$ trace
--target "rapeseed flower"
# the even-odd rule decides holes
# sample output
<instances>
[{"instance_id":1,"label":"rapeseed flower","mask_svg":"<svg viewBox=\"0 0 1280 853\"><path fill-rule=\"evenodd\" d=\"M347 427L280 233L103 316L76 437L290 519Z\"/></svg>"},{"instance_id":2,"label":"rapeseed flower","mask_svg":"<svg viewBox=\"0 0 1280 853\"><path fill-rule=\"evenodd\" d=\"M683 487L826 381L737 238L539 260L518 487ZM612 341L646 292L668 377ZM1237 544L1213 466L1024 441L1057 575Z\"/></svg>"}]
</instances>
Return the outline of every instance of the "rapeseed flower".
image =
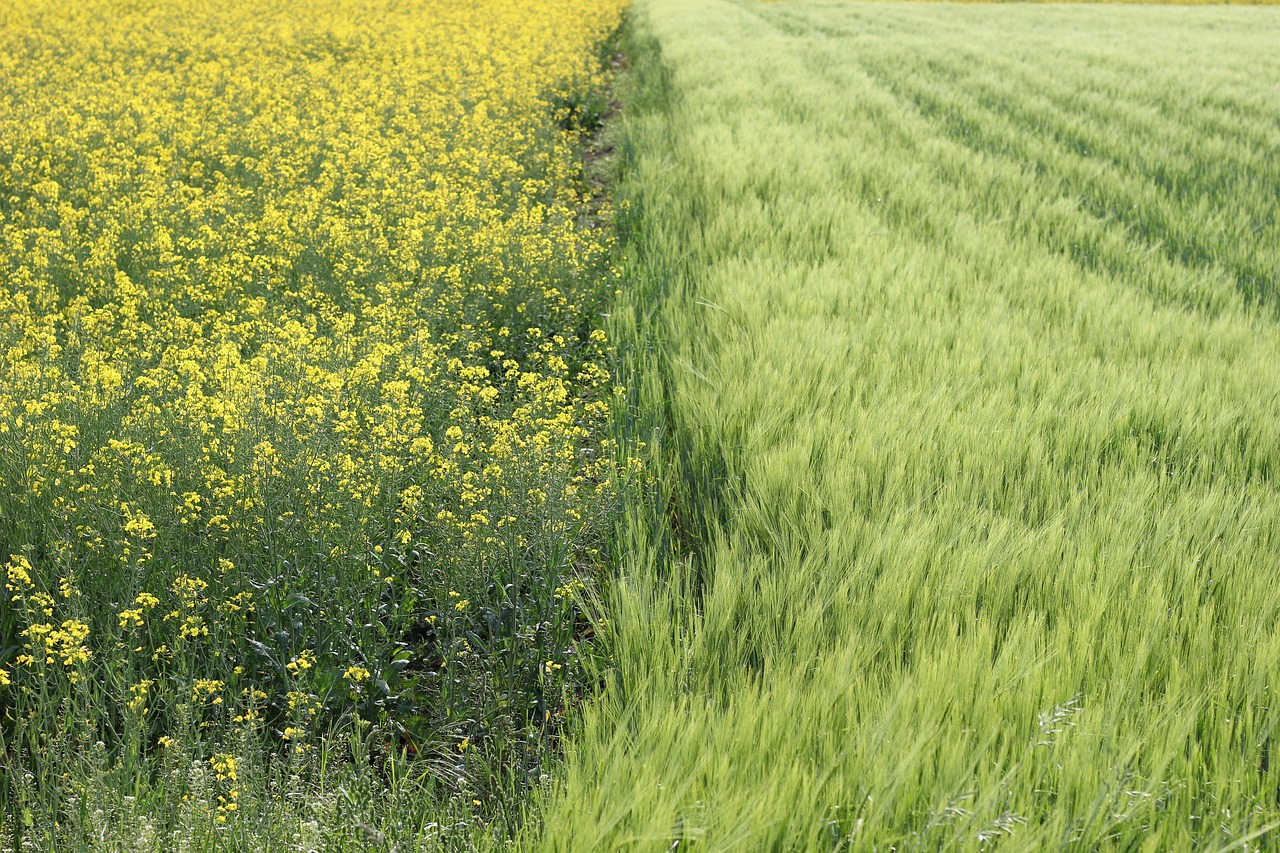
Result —
<instances>
[{"instance_id":1,"label":"rapeseed flower","mask_svg":"<svg viewBox=\"0 0 1280 853\"><path fill-rule=\"evenodd\" d=\"M48 721L82 678L94 678L111 714L145 715L164 746L184 713L212 738L280 716L305 725L366 703L400 671L382 656L414 619L442 637L459 635L490 609L489 579L518 561L587 561L589 523L615 498L618 466L604 431L614 393L598 310L614 286L608 231L587 220L582 197L580 98L604 88L597 49L620 22L622 0L477 0L319 0L305 8L231 0L215 8L189 0L165 0L123 8L109 0L29 0L0 12L0 448L0 518L23 520L0 530L4 591L0 646L19 652L0 672L0 685L46 697ZM208 761L220 784L219 817L237 809L235 758L219 751ZM332 699L339 676L352 686Z\"/></svg>"}]
</instances>

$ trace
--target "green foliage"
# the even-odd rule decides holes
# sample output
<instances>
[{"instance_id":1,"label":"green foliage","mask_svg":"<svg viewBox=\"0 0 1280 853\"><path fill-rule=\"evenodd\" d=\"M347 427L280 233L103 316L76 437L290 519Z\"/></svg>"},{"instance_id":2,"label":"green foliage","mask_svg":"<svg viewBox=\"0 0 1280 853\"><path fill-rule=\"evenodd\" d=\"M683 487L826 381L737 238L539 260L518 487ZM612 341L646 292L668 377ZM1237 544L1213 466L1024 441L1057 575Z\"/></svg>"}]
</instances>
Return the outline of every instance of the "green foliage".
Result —
<instances>
[{"instance_id":1,"label":"green foliage","mask_svg":"<svg viewBox=\"0 0 1280 853\"><path fill-rule=\"evenodd\" d=\"M620 228L627 239L628 302L612 312L636 415L664 491L629 513L629 563L612 601L616 671L605 699L586 714L536 845L561 850L1040 849L1246 849L1274 844L1280 809L1275 688L1280 687L1280 343L1276 307L1280 260L1277 14L1261 9L998 7L650 0L634 10L630 40L636 78L621 136Z\"/></svg>"}]
</instances>

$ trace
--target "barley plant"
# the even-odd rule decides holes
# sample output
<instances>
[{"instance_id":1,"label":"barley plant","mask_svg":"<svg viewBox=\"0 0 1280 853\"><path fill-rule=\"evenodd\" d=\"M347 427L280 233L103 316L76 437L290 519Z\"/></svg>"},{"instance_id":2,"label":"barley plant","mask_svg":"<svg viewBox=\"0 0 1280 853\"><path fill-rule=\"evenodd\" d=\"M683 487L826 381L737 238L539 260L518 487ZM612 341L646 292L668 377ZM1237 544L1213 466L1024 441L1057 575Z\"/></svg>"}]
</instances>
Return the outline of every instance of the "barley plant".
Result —
<instances>
[{"instance_id":1,"label":"barley plant","mask_svg":"<svg viewBox=\"0 0 1280 853\"><path fill-rule=\"evenodd\" d=\"M622 8L615 0L329 0L300 4L32 0L0 7L0 771L0 849L368 849L480 843L512 834L558 745L567 704L594 681L592 589L611 561L607 536L628 469L607 426L615 395L600 312L615 290L607 201L590 197L581 158L605 106L604 56Z\"/></svg>"},{"instance_id":2,"label":"barley plant","mask_svg":"<svg viewBox=\"0 0 1280 853\"><path fill-rule=\"evenodd\" d=\"M612 598L616 675L602 701L588 709L537 842L556 850L1275 850L1280 844L1280 390L1280 13L1270 8L641 0L628 36L636 75L619 138L624 167L618 206L629 286L612 318L638 423L660 428L650 446L663 489L629 512L627 569Z\"/></svg>"}]
</instances>

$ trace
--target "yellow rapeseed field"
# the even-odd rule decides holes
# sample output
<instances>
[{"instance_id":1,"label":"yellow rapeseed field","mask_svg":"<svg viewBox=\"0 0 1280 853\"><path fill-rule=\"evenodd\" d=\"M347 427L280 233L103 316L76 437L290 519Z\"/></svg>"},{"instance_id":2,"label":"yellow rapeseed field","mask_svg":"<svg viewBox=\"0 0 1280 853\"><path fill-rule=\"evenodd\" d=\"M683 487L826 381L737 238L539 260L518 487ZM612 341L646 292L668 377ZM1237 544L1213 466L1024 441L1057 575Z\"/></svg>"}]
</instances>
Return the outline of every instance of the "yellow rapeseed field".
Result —
<instances>
[{"instance_id":1,"label":"yellow rapeseed field","mask_svg":"<svg viewBox=\"0 0 1280 853\"><path fill-rule=\"evenodd\" d=\"M73 718L108 742L133 740L140 755L253 727L299 750L323 720L399 715L405 744L425 748L412 721L480 720L476 708L495 698L519 705L508 727L545 723L558 708L553 681L574 668L573 630L560 624L578 579L600 564L595 526L616 499L620 471L603 429L613 393L598 312L614 287L602 207L584 197L580 145L603 109L601 48L621 17L620 0L323 0L307 3L34 0L0 7L0 669L0 730L6 742L39 754ZM465 752L493 729L452 726L447 748ZM235 757L212 749L204 761L233 792ZM492 686L496 672L527 675L525 692ZM222 818L237 805L222 791Z\"/></svg>"}]
</instances>

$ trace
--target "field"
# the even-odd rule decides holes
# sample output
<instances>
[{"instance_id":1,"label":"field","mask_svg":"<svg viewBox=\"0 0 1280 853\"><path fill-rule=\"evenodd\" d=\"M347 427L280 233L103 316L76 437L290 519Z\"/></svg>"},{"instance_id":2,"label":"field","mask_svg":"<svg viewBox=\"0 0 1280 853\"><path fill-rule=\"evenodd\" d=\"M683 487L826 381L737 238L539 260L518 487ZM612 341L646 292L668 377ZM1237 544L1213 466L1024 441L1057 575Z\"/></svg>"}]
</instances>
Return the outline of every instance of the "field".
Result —
<instances>
[{"instance_id":1,"label":"field","mask_svg":"<svg viewBox=\"0 0 1280 853\"><path fill-rule=\"evenodd\" d=\"M637 78L622 131L625 178L619 189L629 288L614 315L638 411L655 429L664 490L631 514L629 562L613 601L617 671L608 693L586 713L557 793L545 803L545 848L586 850L1272 849L1277 842L1280 655L1280 157L1280 18L1273 9L1112 6L977 6L645 0L634 9L631 50Z\"/></svg>"},{"instance_id":2,"label":"field","mask_svg":"<svg viewBox=\"0 0 1280 853\"><path fill-rule=\"evenodd\" d=\"M853 3L846 0L329 0L300 4L32 0L0 7L0 850L481 850L1260 850L1280 839L1280 395L1280 9L1216 6Z\"/></svg>"},{"instance_id":3,"label":"field","mask_svg":"<svg viewBox=\"0 0 1280 853\"><path fill-rule=\"evenodd\" d=\"M617 513L625 467L606 429L614 394L601 312L616 286L608 203L591 195L582 156L606 108L605 51L623 10L621 2L324 0L299 4L33 1L0 7L0 709L0 849L347 849L464 845L513 834L532 790L543 784L569 702L587 683L590 588L611 567L605 534Z\"/></svg>"}]
</instances>

